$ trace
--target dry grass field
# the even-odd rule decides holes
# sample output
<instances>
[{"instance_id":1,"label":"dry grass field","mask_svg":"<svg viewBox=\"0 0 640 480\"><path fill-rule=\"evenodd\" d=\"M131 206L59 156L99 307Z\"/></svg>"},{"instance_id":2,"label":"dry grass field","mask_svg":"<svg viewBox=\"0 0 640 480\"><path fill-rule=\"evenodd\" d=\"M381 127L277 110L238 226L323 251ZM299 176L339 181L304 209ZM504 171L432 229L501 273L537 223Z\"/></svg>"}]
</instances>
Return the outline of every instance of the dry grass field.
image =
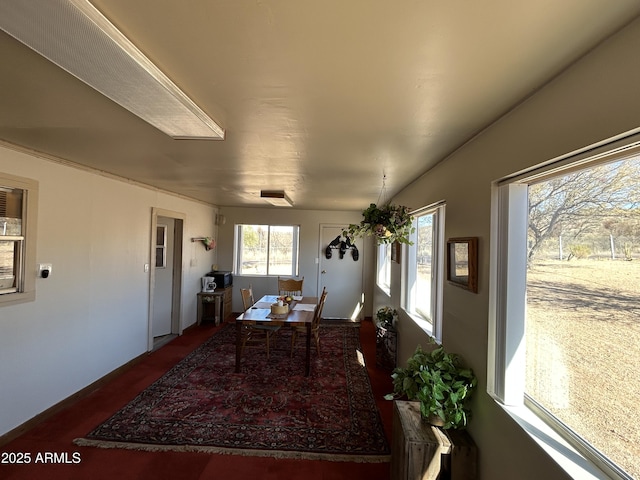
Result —
<instances>
[{"instance_id":1,"label":"dry grass field","mask_svg":"<svg viewBox=\"0 0 640 480\"><path fill-rule=\"evenodd\" d=\"M537 261L528 272L527 337L527 393L538 401L621 467L634 478L640 479L640 424L637 413L640 402L640 261L582 259L569 261ZM531 380L534 375L545 380L537 382Z\"/></svg>"}]
</instances>

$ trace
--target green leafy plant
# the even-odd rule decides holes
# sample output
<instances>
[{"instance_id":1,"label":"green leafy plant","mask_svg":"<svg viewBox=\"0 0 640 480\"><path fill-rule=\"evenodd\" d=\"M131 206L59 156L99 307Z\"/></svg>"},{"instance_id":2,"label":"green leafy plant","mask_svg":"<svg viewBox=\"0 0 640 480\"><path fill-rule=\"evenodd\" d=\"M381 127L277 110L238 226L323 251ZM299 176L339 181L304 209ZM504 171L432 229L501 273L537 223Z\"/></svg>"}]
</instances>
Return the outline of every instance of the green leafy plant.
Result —
<instances>
[{"instance_id":1,"label":"green leafy plant","mask_svg":"<svg viewBox=\"0 0 640 480\"><path fill-rule=\"evenodd\" d=\"M386 328L392 327L394 318L397 316L397 311L391 307L387 306L379 308L376 314L376 320L379 325Z\"/></svg>"},{"instance_id":2,"label":"green leafy plant","mask_svg":"<svg viewBox=\"0 0 640 480\"><path fill-rule=\"evenodd\" d=\"M470 418L469 400L477 385L477 379L472 370L463 366L460 356L446 352L441 345L428 353L418 346L413 356L409 358L406 368L399 367L395 369L392 374L394 393L384 396L389 400L405 396L409 400L419 400L422 418L435 424L439 424L445 429L462 429L466 427Z\"/></svg>"},{"instance_id":3,"label":"green leafy plant","mask_svg":"<svg viewBox=\"0 0 640 480\"><path fill-rule=\"evenodd\" d=\"M372 203L368 208L363 211L363 220L358 224L350 224L343 232L343 236L350 238L361 237L370 235L375 236L380 243L389 243L398 242L408 244L412 244L409 239L409 235L415 231L412 221L412 217L409 213L408 207L388 204L379 207Z\"/></svg>"}]
</instances>

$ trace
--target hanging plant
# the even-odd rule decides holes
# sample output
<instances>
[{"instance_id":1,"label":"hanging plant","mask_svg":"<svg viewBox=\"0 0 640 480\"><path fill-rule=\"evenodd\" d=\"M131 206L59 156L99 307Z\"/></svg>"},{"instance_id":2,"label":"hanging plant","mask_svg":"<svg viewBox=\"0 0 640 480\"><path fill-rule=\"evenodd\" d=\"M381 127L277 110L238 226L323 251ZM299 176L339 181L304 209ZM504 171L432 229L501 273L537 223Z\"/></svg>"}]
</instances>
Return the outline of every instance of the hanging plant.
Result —
<instances>
[{"instance_id":1,"label":"hanging plant","mask_svg":"<svg viewBox=\"0 0 640 480\"><path fill-rule=\"evenodd\" d=\"M364 219L358 224L351 224L347 229L343 231L343 235L349 238L361 237L370 235L376 237L379 243L389 243L398 242L412 245L412 243L408 238L415 230L412 222L413 218L410 214L408 207L388 204L379 207L373 203L362 212Z\"/></svg>"},{"instance_id":2,"label":"hanging plant","mask_svg":"<svg viewBox=\"0 0 640 480\"><path fill-rule=\"evenodd\" d=\"M204 245L206 250L208 251L216 247L216 242L214 238L210 237L205 237L201 240Z\"/></svg>"}]
</instances>

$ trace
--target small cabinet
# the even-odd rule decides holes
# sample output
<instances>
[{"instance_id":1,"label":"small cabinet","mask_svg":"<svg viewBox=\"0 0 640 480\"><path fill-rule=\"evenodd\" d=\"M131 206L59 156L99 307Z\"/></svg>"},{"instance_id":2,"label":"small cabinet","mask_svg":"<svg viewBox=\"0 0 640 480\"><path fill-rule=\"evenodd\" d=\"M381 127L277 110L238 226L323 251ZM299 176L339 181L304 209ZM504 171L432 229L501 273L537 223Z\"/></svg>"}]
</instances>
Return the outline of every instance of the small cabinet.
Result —
<instances>
[{"instance_id":1,"label":"small cabinet","mask_svg":"<svg viewBox=\"0 0 640 480\"><path fill-rule=\"evenodd\" d=\"M385 327L381 325L376 325L376 367L388 370L392 370L396 367L397 361L397 332L393 326Z\"/></svg>"},{"instance_id":2,"label":"small cabinet","mask_svg":"<svg viewBox=\"0 0 640 480\"><path fill-rule=\"evenodd\" d=\"M226 287L220 287L215 290L215 293L222 293L223 310L222 315L223 321L227 319L228 317L232 316L232 296L233 286L228 286Z\"/></svg>"},{"instance_id":3,"label":"small cabinet","mask_svg":"<svg viewBox=\"0 0 640 480\"><path fill-rule=\"evenodd\" d=\"M225 321L227 317L231 316L232 312L232 286L224 288L218 288L212 292L201 292L197 294L197 324L199 325L203 322L213 322L216 326Z\"/></svg>"},{"instance_id":4,"label":"small cabinet","mask_svg":"<svg viewBox=\"0 0 640 480\"><path fill-rule=\"evenodd\" d=\"M444 430L429 424L421 419L419 402L394 401L392 437L391 480L475 480L477 476L477 448L474 442L465 430Z\"/></svg>"}]
</instances>

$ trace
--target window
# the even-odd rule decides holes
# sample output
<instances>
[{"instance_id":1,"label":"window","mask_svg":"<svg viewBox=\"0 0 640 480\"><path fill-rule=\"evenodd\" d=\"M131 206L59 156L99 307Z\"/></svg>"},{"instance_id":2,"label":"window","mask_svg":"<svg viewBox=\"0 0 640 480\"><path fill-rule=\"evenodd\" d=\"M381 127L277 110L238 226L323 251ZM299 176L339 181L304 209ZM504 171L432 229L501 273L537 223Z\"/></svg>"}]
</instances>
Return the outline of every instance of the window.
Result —
<instances>
[{"instance_id":1,"label":"window","mask_svg":"<svg viewBox=\"0 0 640 480\"><path fill-rule=\"evenodd\" d=\"M35 299L35 268L32 264L35 250L35 234L37 199L37 182L22 178L0 173L0 304L13 303Z\"/></svg>"},{"instance_id":2,"label":"window","mask_svg":"<svg viewBox=\"0 0 640 480\"><path fill-rule=\"evenodd\" d=\"M390 277L391 271L391 251L392 245L383 243L378 245L377 275L377 286L388 294L390 294L390 287L391 281Z\"/></svg>"},{"instance_id":3,"label":"window","mask_svg":"<svg viewBox=\"0 0 640 480\"><path fill-rule=\"evenodd\" d=\"M298 275L299 226L246 225L236 225L236 274L243 275Z\"/></svg>"},{"instance_id":4,"label":"window","mask_svg":"<svg viewBox=\"0 0 640 480\"><path fill-rule=\"evenodd\" d=\"M166 268L167 252L167 225L158 224L156 228L156 233L155 260L155 264L156 268Z\"/></svg>"},{"instance_id":5,"label":"window","mask_svg":"<svg viewBox=\"0 0 640 480\"><path fill-rule=\"evenodd\" d=\"M636 413L639 398L636 387L640 380L637 365L640 358L640 325L637 301L640 288L640 209L640 155L627 148L625 153L598 154L598 162L583 159L504 184L497 188L494 203L498 230L492 243L495 313L490 327L495 343L489 359L493 376L489 383L489 391L504 404L525 407L557 432L585 458L587 464L612 478L640 478L640 451Z\"/></svg>"},{"instance_id":6,"label":"window","mask_svg":"<svg viewBox=\"0 0 640 480\"><path fill-rule=\"evenodd\" d=\"M404 309L412 318L424 328L427 333L440 339L441 306L442 290L443 259L444 205L442 204L413 213L415 230L410 239L413 245L408 246L406 269L406 282L404 294Z\"/></svg>"}]
</instances>

